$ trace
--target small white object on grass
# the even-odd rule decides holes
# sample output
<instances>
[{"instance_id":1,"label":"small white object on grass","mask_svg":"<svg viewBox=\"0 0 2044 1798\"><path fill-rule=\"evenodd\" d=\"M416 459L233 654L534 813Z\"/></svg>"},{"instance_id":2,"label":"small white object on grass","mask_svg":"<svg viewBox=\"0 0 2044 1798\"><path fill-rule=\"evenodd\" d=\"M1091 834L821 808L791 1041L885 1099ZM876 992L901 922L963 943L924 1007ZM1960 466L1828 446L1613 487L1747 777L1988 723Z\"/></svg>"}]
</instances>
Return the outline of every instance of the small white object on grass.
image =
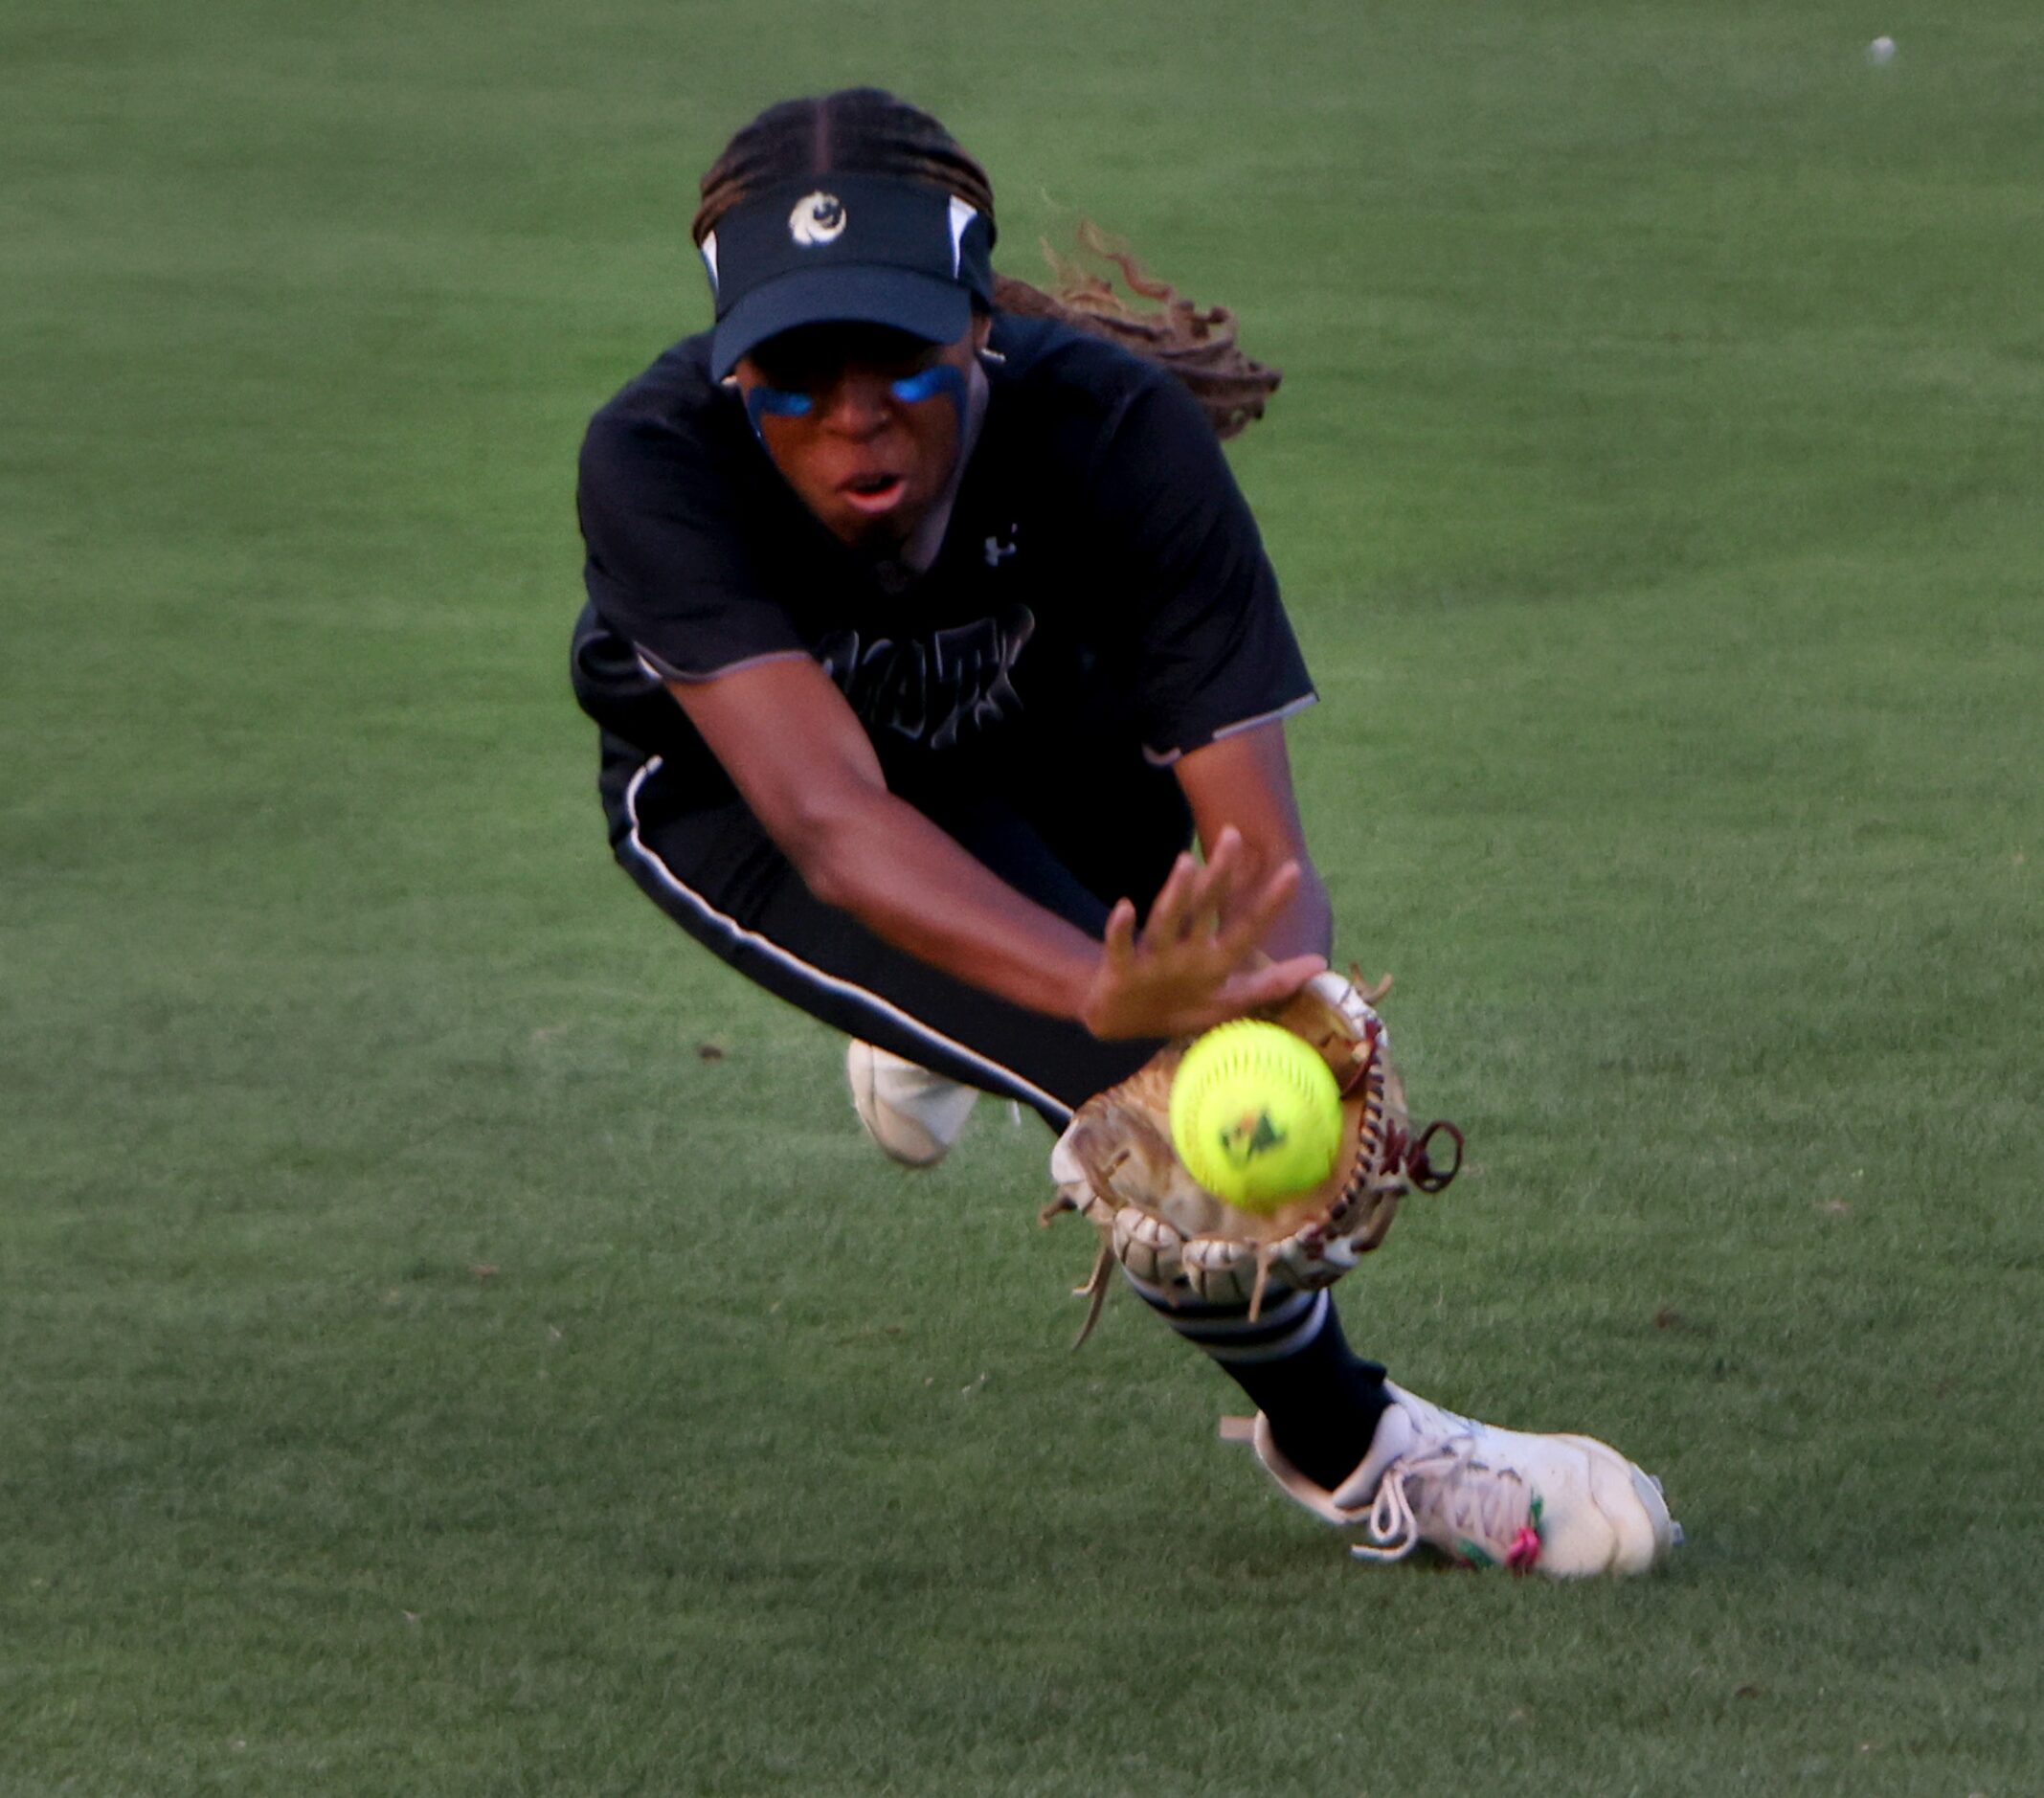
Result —
<instances>
[{"instance_id":1,"label":"small white object on grass","mask_svg":"<svg viewBox=\"0 0 2044 1798\"><path fill-rule=\"evenodd\" d=\"M1877 67L1885 66L1894 59L1897 50L1896 42L1891 36L1882 35L1874 39L1868 46L1865 54L1869 65Z\"/></svg>"}]
</instances>

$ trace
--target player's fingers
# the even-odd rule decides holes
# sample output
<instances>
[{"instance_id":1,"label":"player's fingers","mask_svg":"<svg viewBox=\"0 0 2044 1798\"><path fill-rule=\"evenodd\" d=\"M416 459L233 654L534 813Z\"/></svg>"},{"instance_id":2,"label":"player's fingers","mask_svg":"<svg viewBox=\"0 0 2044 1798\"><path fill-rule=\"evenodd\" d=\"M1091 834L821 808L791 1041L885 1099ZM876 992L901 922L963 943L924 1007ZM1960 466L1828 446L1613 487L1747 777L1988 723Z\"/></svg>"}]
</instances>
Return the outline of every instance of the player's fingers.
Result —
<instances>
[{"instance_id":1,"label":"player's fingers","mask_svg":"<svg viewBox=\"0 0 2044 1798\"><path fill-rule=\"evenodd\" d=\"M1197 865L1189 854L1181 853L1175 862L1172 869L1152 906L1143 933L1145 945L1165 945L1175 943L1182 936L1189 924L1189 902L1198 872Z\"/></svg>"},{"instance_id":2,"label":"player's fingers","mask_svg":"<svg viewBox=\"0 0 2044 1798\"><path fill-rule=\"evenodd\" d=\"M1134 958L1136 910L1132 901L1125 897L1118 900L1111 910L1105 924L1103 942L1105 958L1110 967L1117 973L1126 971Z\"/></svg>"},{"instance_id":3,"label":"player's fingers","mask_svg":"<svg viewBox=\"0 0 2044 1798\"><path fill-rule=\"evenodd\" d=\"M1298 991L1312 978L1327 969L1326 957L1310 954L1235 975L1224 990L1224 997L1238 1009L1228 1015L1283 1001Z\"/></svg>"},{"instance_id":4,"label":"player's fingers","mask_svg":"<svg viewBox=\"0 0 2044 1798\"><path fill-rule=\"evenodd\" d=\"M1207 850L1206 865L1209 871L1231 869L1240 859L1244 851L1243 840L1237 827L1230 825L1223 828Z\"/></svg>"},{"instance_id":5,"label":"player's fingers","mask_svg":"<svg viewBox=\"0 0 2044 1798\"><path fill-rule=\"evenodd\" d=\"M1288 999L1328 965L1323 956L1306 955L1238 971L1215 988L1209 999L1197 1008L1189 1009L1178 1025L1180 1032L1195 1033L1277 1004Z\"/></svg>"},{"instance_id":6,"label":"player's fingers","mask_svg":"<svg viewBox=\"0 0 2044 1798\"><path fill-rule=\"evenodd\" d=\"M1230 916L1217 938L1217 948L1233 962L1245 956L1259 944L1295 895L1303 873L1297 861L1288 861L1277 868Z\"/></svg>"},{"instance_id":7,"label":"player's fingers","mask_svg":"<svg viewBox=\"0 0 2044 1798\"><path fill-rule=\"evenodd\" d=\"M1195 930L1217 932L1225 923L1242 874L1245 851L1240 833L1230 826L1220 832L1202 867L1189 908L1190 921Z\"/></svg>"}]
</instances>

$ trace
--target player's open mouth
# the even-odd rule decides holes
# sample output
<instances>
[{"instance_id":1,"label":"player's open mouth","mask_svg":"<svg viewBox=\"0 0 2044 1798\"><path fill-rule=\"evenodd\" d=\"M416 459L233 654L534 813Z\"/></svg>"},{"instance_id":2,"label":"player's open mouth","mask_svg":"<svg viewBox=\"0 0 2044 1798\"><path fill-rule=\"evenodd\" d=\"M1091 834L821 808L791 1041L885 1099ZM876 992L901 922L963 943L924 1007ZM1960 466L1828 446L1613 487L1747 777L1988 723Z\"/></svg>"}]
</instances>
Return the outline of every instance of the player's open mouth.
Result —
<instances>
[{"instance_id":1,"label":"player's open mouth","mask_svg":"<svg viewBox=\"0 0 2044 1798\"><path fill-rule=\"evenodd\" d=\"M862 476L844 483L840 490L843 498L855 510L866 515L876 515L891 509L902 498L906 490L906 478L898 475Z\"/></svg>"}]
</instances>

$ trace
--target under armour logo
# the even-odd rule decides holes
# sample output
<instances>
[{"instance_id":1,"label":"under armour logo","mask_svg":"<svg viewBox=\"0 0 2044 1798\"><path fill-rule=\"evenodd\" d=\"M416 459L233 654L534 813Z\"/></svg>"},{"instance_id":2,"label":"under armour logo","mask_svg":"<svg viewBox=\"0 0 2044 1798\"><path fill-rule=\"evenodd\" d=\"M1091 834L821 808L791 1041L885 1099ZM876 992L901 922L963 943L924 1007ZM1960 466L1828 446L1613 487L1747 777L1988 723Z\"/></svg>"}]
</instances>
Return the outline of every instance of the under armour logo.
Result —
<instances>
[{"instance_id":1,"label":"under armour logo","mask_svg":"<svg viewBox=\"0 0 2044 1798\"><path fill-rule=\"evenodd\" d=\"M1019 527L1012 522L1008 528L1009 541L1002 543L997 535L990 535L984 539L984 552L987 565L991 568L998 568L1001 562L1017 553L1017 545L1012 539L1017 535Z\"/></svg>"},{"instance_id":2,"label":"under armour logo","mask_svg":"<svg viewBox=\"0 0 2044 1798\"><path fill-rule=\"evenodd\" d=\"M808 195L797 202L790 215L789 228L796 243L805 247L824 245L836 240L845 229L847 217L843 205L837 197L819 191Z\"/></svg>"}]
</instances>

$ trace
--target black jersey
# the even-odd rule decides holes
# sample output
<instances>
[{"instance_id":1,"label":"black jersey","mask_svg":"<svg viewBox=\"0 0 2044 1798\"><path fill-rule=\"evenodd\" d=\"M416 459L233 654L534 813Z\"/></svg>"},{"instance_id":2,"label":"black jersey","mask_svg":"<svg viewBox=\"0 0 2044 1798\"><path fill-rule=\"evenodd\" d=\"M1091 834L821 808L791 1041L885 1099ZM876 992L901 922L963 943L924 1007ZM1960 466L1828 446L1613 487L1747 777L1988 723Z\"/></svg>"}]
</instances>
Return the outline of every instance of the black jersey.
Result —
<instances>
[{"instance_id":1,"label":"black jersey","mask_svg":"<svg viewBox=\"0 0 2044 1798\"><path fill-rule=\"evenodd\" d=\"M868 730L891 789L911 801L964 792L1016 792L1140 756L1158 766L1245 726L1304 708L1314 696L1252 518L1199 405L1170 373L1112 345L1049 322L998 315L992 331L987 409L934 563L905 584L835 538L783 483L749 426L740 400L709 377L708 334L678 343L595 416L583 447L578 496L589 601L575 631L574 678L582 707L616 737L664 758L663 788L721 803L732 791L664 685L710 678L763 659L803 653L826 668Z\"/></svg>"}]
</instances>

